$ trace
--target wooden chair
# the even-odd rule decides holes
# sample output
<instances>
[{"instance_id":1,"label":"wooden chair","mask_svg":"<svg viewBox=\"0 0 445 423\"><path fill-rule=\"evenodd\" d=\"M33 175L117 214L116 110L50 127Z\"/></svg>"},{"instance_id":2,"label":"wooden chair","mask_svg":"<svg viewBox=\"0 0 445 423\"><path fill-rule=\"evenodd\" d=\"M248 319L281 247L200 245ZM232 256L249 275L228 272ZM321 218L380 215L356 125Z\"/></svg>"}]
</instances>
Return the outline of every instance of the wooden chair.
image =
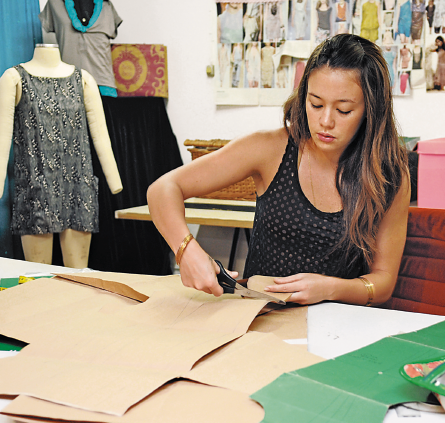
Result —
<instances>
[{"instance_id":1,"label":"wooden chair","mask_svg":"<svg viewBox=\"0 0 445 423\"><path fill-rule=\"evenodd\" d=\"M439 315L445 315L445 210L411 207L409 212L407 238L399 272L398 280L392 296L387 302L378 307L384 308Z\"/></svg>"}]
</instances>

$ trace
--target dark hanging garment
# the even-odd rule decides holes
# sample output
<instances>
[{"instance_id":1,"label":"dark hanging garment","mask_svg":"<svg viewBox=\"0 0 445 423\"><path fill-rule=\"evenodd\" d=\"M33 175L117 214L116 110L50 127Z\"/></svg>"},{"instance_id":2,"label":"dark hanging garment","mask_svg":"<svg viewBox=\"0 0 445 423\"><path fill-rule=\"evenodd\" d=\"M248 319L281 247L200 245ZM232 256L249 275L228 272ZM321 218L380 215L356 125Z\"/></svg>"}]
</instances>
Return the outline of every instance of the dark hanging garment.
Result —
<instances>
[{"instance_id":1,"label":"dark hanging garment","mask_svg":"<svg viewBox=\"0 0 445 423\"><path fill-rule=\"evenodd\" d=\"M146 193L148 186L165 173L183 164L176 139L171 128L163 99L158 97L145 97L113 98L104 96L102 99L113 150L123 185L123 191L115 195L111 194L97 158L93 151L93 167L100 179L99 186L99 210L100 232L93 235L90 253L89 267L98 270L129 273L161 275L171 274L170 258L169 257L170 249L152 222L114 219L114 211L147 204Z\"/></svg>"}]
</instances>

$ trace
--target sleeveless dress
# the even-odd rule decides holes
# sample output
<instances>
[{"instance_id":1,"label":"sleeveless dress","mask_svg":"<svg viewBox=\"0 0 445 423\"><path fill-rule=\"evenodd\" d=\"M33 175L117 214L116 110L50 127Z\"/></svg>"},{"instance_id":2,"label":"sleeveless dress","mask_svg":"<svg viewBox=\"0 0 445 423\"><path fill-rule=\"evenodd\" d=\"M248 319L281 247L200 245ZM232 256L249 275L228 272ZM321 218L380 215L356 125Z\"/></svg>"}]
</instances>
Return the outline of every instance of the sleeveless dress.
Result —
<instances>
[{"instance_id":1,"label":"sleeveless dress","mask_svg":"<svg viewBox=\"0 0 445 423\"><path fill-rule=\"evenodd\" d=\"M426 8L425 3L421 2L418 4L413 1L412 6L412 16L411 31L411 35L413 40L420 40L421 38L423 26L424 17Z\"/></svg>"},{"instance_id":2,"label":"sleeveless dress","mask_svg":"<svg viewBox=\"0 0 445 423\"><path fill-rule=\"evenodd\" d=\"M399 34L403 34L407 37L410 37L411 33L411 27L412 15L411 6L409 1L406 1L400 8L398 26L398 32Z\"/></svg>"},{"instance_id":3,"label":"sleeveless dress","mask_svg":"<svg viewBox=\"0 0 445 423\"><path fill-rule=\"evenodd\" d=\"M360 36L374 42L378 39L378 30L379 26L378 15L378 7L376 3L368 1L363 4L362 9L362 14L361 31Z\"/></svg>"},{"instance_id":4,"label":"sleeveless dress","mask_svg":"<svg viewBox=\"0 0 445 423\"><path fill-rule=\"evenodd\" d=\"M332 8L330 7L325 11L317 9L318 21L315 37L316 46L325 40L330 37L330 23Z\"/></svg>"},{"instance_id":5,"label":"sleeveless dress","mask_svg":"<svg viewBox=\"0 0 445 423\"><path fill-rule=\"evenodd\" d=\"M295 39L304 39L306 32L306 3L302 2L301 3L295 0L294 0L293 5L295 8L295 18L294 22L295 30Z\"/></svg>"},{"instance_id":6,"label":"sleeveless dress","mask_svg":"<svg viewBox=\"0 0 445 423\"><path fill-rule=\"evenodd\" d=\"M437 49L438 57L436 73L434 75L434 83L435 85L439 85L442 90L445 85L445 50L443 49Z\"/></svg>"},{"instance_id":7,"label":"sleeveless dress","mask_svg":"<svg viewBox=\"0 0 445 423\"><path fill-rule=\"evenodd\" d=\"M220 41L222 43L243 43L243 10L239 9L236 13L231 13L226 9L220 16L220 26L221 30Z\"/></svg>"},{"instance_id":8,"label":"sleeveless dress","mask_svg":"<svg viewBox=\"0 0 445 423\"><path fill-rule=\"evenodd\" d=\"M393 85L395 80L394 61L397 55L395 51L391 49L390 51L386 50L383 50L382 54L387 64L390 76L391 85Z\"/></svg>"},{"instance_id":9,"label":"sleeveless dress","mask_svg":"<svg viewBox=\"0 0 445 423\"><path fill-rule=\"evenodd\" d=\"M261 75L262 85L265 86L272 87L274 66L273 63L273 55L275 51L274 47L270 46L266 46L261 49L262 54L261 67Z\"/></svg>"},{"instance_id":10,"label":"sleeveless dress","mask_svg":"<svg viewBox=\"0 0 445 423\"><path fill-rule=\"evenodd\" d=\"M21 78L22 94L20 101L15 110L13 139L15 188L11 227L13 234L20 235L58 233L68 229L86 232L97 232L99 228L98 219L98 181L93 172L83 94L82 77L80 69L76 68L71 76L60 78L37 77L30 74L21 66L15 66Z\"/></svg>"},{"instance_id":11,"label":"sleeveless dress","mask_svg":"<svg viewBox=\"0 0 445 423\"><path fill-rule=\"evenodd\" d=\"M280 13L279 9L277 5L273 3L267 4L268 10L268 14L265 21L265 24L267 39L263 41L275 41L280 39L281 33L281 20Z\"/></svg>"},{"instance_id":12,"label":"sleeveless dress","mask_svg":"<svg viewBox=\"0 0 445 423\"><path fill-rule=\"evenodd\" d=\"M362 261L347 274L343 274L342 270L338 268L339 252L329 253L342 237L344 231L343 218L343 211L332 213L325 213L315 208L305 196L300 187L297 168L298 158L298 148L290 137L285 152L276 175L264 194L257 198L254 224L244 271L244 279L256 274L271 276L283 277L298 273L317 273L326 275L353 278L360 275L364 266Z\"/></svg>"}]
</instances>

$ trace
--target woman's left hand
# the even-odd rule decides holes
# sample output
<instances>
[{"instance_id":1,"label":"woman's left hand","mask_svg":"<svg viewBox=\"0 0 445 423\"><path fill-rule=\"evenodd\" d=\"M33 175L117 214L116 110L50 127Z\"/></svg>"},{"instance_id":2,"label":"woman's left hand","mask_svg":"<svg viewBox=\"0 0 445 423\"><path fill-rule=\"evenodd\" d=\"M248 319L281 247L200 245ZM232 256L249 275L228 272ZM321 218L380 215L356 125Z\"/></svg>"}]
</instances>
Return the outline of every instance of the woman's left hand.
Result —
<instances>
[{"instance_id":1,"label":"woman's left hand","mask_svg":"<svg viewBox=\"0 0 445 423\"><path fill-rule=\"evenodd\" d=\"M301 273L285 277L274 278L275 285L270 285L265 288L265 292L270 292L293 293L291 297L286 301L302 304L312 304L331 299L330 298L331 291L331 286L328 282L329 277L317 274L307 273Z\"/></svg>"}]
</instances>

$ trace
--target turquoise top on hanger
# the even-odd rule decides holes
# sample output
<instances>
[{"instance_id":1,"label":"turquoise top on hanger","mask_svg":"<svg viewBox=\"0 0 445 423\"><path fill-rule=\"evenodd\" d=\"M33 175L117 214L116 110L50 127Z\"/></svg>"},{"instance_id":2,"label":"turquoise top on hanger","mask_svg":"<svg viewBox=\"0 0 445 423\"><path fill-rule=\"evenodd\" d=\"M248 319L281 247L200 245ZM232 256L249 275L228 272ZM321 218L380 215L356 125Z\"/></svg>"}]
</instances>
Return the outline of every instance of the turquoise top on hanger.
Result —
<instances>
[{"instance_id":1,"label":"turquoise top on hanger","mask_svg":"<svg viewBox=\"0 0 445 423\"><path fill-rule=\"evenodd\" d=\"M74 0L65 0L65 6L72 23L73 27L77 30L81 32L85 32L94 25L98 18L102 10L103 0L94 0L94 11L88 25L84 26L79 19L77 13L75 9Z\"/></svg>"}]
</instances>

